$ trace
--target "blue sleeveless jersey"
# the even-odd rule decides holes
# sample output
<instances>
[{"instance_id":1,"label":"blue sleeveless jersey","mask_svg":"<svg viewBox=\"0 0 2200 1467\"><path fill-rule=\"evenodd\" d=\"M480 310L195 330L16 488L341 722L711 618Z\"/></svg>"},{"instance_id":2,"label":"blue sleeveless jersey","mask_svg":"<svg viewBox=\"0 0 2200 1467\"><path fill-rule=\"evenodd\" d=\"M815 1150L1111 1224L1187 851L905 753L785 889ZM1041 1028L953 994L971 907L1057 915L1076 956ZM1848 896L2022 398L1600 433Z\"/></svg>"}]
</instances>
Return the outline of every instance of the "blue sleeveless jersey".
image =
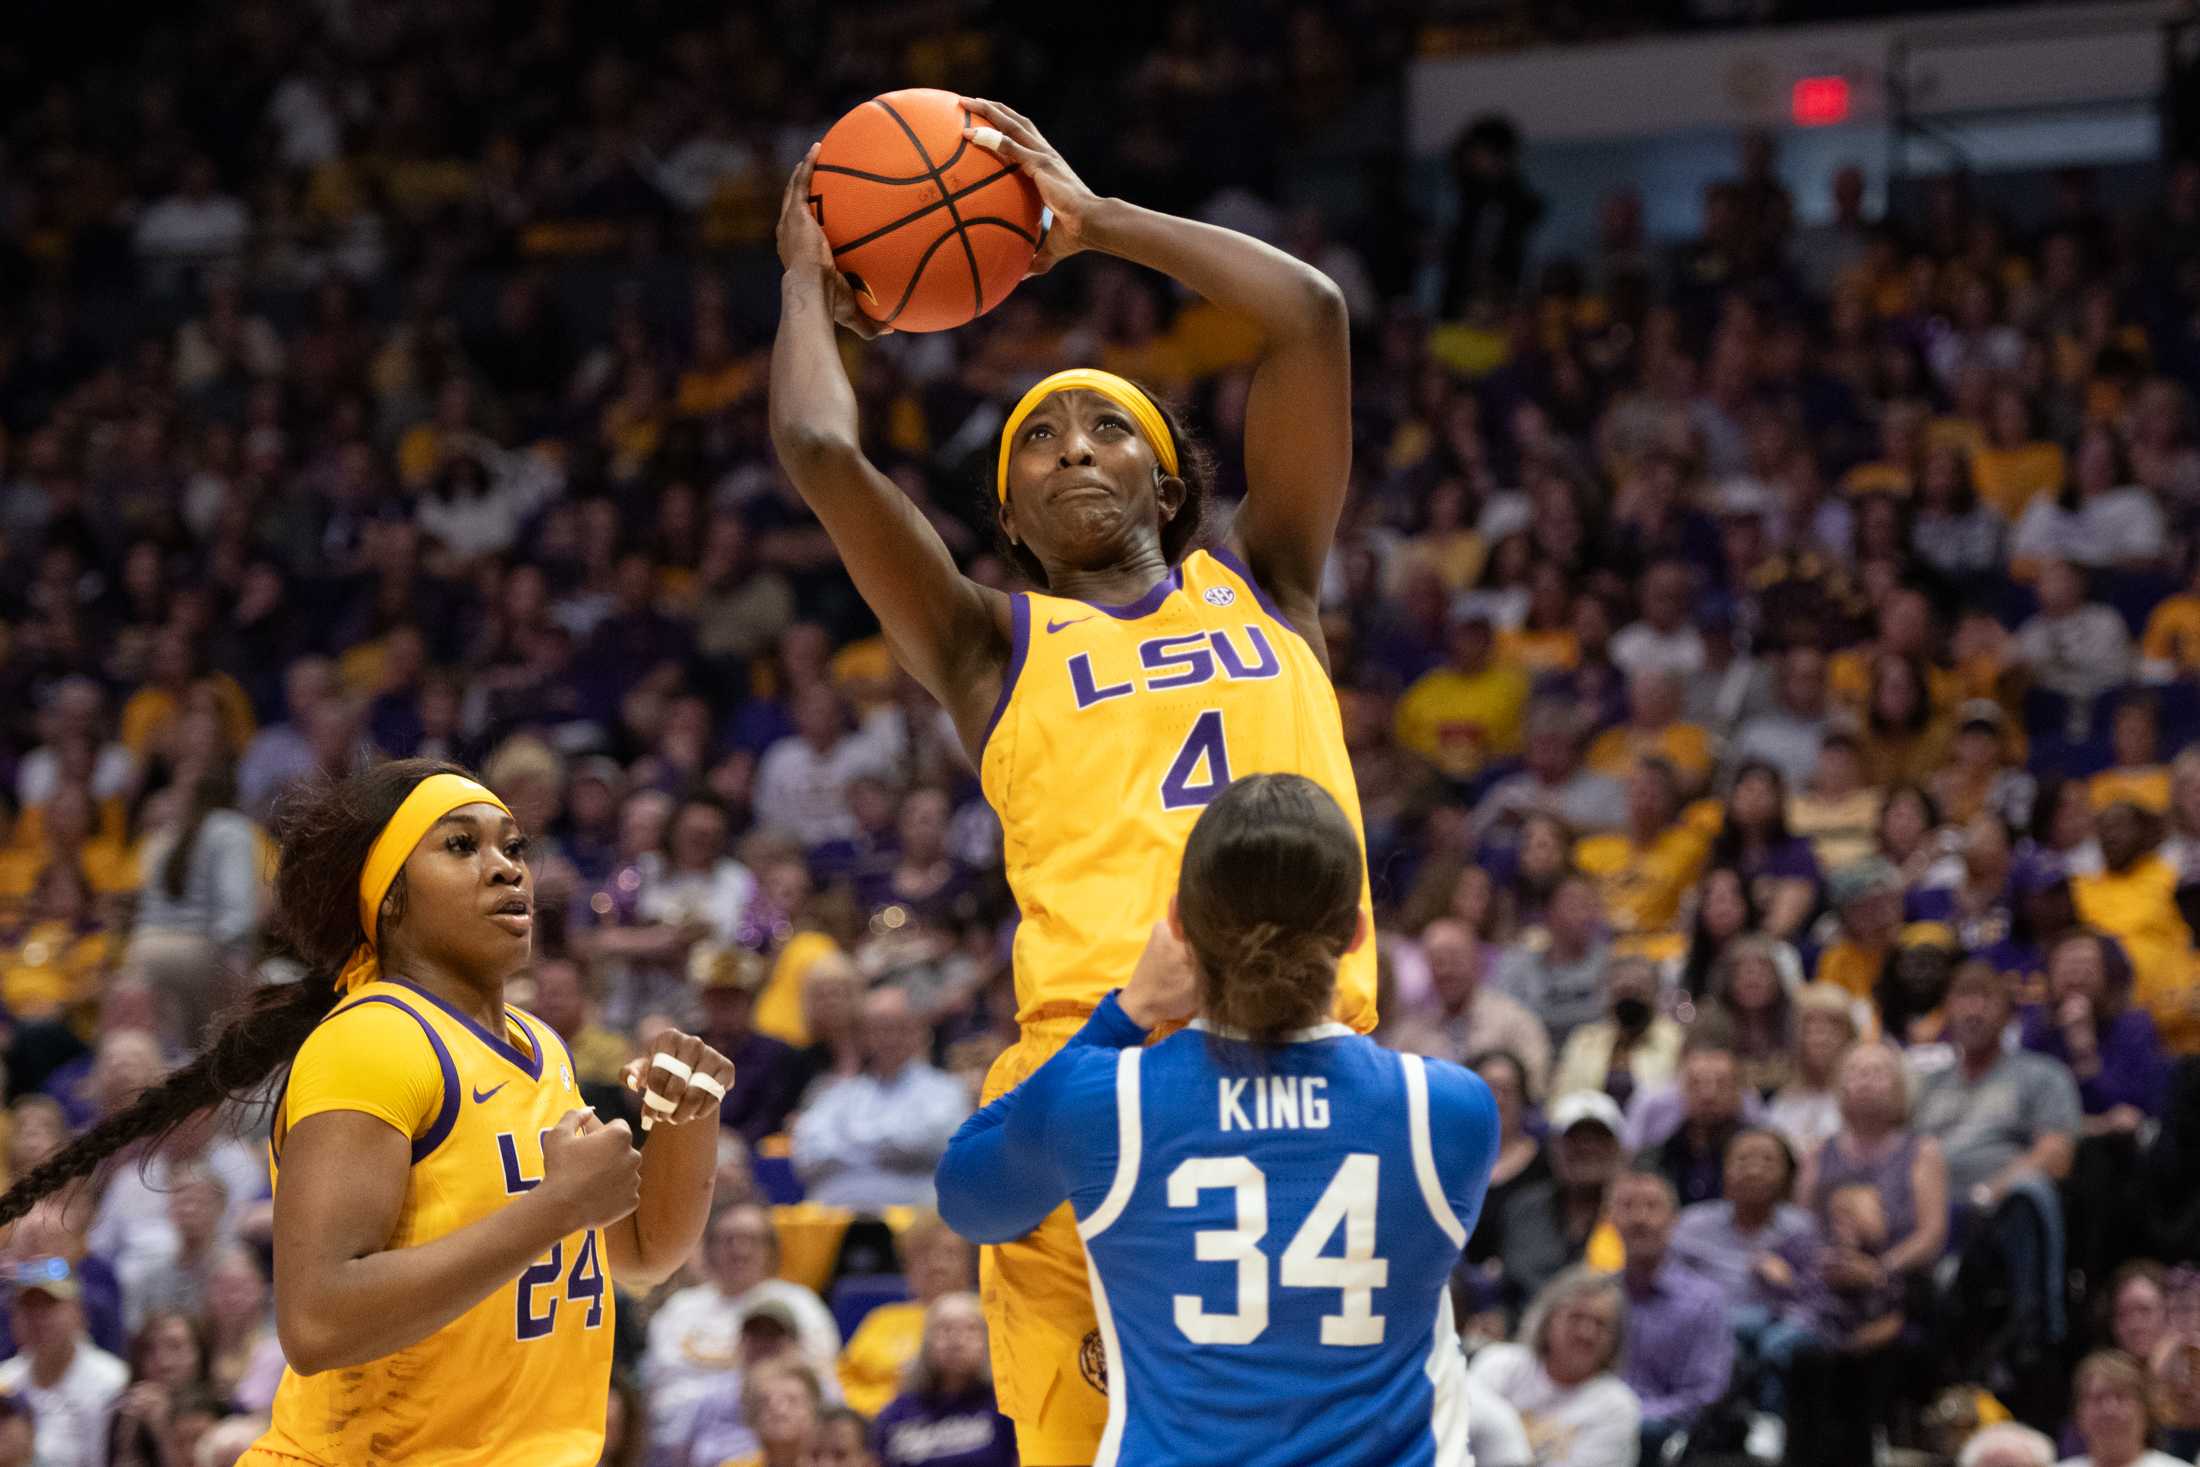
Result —
<instances>
[{"instance_id":1,"label":"blue sleeveless jersey","mask_svg":"<svg viewBox=\"0 0 2200 1467\"><path fill-rule=\"evenodd\" d=\"M1027 1082L971 1119L940 1166L941 1209L955 1227L984 1243L1013 1239L1066 1197L1079 1220L1104 1347L1110 1419L1095 1466L1258 1467L1461 1467L1468 1462L1464 1371L1447 1286L1480 1207L1498 1142L1494 1099L1476 1075L1454 1065L1393 1053L1335 1023L1307 1032L1260 1060L1193 1027L1149 1048L1111 997L1074 1041Z\"/></svg>"}]
</instances>

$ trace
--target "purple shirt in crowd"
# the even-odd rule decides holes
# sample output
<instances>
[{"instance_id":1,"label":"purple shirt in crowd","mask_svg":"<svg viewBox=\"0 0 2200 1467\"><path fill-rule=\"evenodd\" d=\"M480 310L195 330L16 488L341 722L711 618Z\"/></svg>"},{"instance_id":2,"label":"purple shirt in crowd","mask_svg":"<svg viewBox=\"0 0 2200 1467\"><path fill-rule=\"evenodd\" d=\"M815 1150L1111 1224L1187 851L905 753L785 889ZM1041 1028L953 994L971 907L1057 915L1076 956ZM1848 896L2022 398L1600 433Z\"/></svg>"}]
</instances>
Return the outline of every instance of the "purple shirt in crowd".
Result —
<instances>
[{"instance_id":1,"label":"purple shirt in crowd","mask_svg":"<svg viewBox=\"0 0 2200 1467\"><path fill-rule=\"evenodd\" d=\"M1017 1467L1018 1460L1012 1423L997 1411L993 1389L982 1386L950 1397L904 1393L886 1406L873 1423L872 1443L882 1467Z\"/></svg>"},{"instance_id":2,"label":"purple shirt in crowd","mask_svg":"<svg viewBox=\"0 0 2200 1467\"><path fill-rule=\"evenodd\" d=\"M1808 1210L1786 1202L1776 1206L1766 1226L1746 1234L1735 1225L1733 1204L1722 1199L1689 1205L1680 1213L1669 1248L1669 1260L1717 1285L1729 1309L1753 1304L1779 1310L1788 1300L1767 1290L1753 1272L1757 1258L1768 1253L1778 1255L1794 1266L1805 1263L1814 1255L1818 1229Z\"/></svg>"},{"instance_id":3,"label":"purple shirt in crowd","mask_svg":"<svg viewBox=\"0 0 2200 1467\"><path fill-rule=\"evenodd\" d=\"M1642 1285L1629 1275L1623 1278L1628 1298L1628 1341L1623 1380L1639 1397L1644 1422L1689 1422L1726 1392L1733 1361L1734 1343L1721 1288L1669 1259Z\"/></svg>"},{"instance_id":4,"label":"purple shirt in crowd","mask_svg":"<svg viewBox=\"0 0 2200 1467\"><path fill-rule=\"evenodd\" d=\"M2168 1065L2154 1022L2146 1012L2130 1007L2112 1018L2098 1031L2099 1067L2093 1076L2076 1080L2084 1114L2099 1115L2125 1103L2154 1118L2159 1116L2166 1085ZM2023 1048L2070 1065L2065 1037L2045 1005L2026 1011L2021 1029Z\"/></svg>"}]
</instances>

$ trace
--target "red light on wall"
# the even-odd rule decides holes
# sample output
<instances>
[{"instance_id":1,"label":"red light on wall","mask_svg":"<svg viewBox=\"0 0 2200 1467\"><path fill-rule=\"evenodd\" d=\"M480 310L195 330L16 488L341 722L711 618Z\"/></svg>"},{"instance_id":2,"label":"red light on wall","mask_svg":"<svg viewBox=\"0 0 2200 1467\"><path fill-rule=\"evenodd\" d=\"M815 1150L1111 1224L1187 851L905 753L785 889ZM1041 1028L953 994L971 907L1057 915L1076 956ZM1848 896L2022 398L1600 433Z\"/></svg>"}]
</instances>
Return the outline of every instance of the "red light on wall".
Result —
<instances>
[{"instance_id":1,"label":"red light on wall","mask_svg":"<svg viewBox=\"0 0 2200 1467\"><path fill-rule=\"evenodd\" d=\"M1815 127L1841 123L1849 117L1851 103L1849 81L1840 75L1802 77L1793 84L1791 99L1792 118L1798 126Z\"/></svg>"}]
</instances>

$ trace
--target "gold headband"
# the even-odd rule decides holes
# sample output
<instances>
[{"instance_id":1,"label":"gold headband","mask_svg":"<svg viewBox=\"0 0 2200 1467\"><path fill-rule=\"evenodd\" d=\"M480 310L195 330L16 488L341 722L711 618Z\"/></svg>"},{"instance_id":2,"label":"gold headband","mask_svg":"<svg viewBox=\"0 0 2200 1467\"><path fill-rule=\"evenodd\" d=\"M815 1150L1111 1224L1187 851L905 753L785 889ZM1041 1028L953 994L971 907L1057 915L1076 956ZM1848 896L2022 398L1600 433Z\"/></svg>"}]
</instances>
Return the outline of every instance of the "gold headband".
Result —
<instances>
[{"instance_id":1,"label":"gold headband","mask_svg":"<svg viewBox=\"0 0 2200 1467\"><path fill-rule=\"evenodd\" d=\"M1151 398L1134 383L1111 372L1090 368L1073 368L1049 375L1031 388L1011 412L1002 431L997 478L998 497L1005 503L1008 486L1008 468L1015 435L1026 419L1047 398L1059 392L1080 389L1098 393L1126 411L1152 447L1164 471L1173 476L1180 468L1176 446L1164 416Z\"/></svg>"},{"instance_id":2,"label":"gold headband","mask_svg":"<svg viewBox=\"0 0 2200 1467\"><path fill-rule=\"evenodd\" d=\"M378 835L362 869L359 886L359 914L364 937L336 981L339 992L376 980L382 974L375 942L379 910L383 900L416 845L427 832L454 810L481 802L510 814L508 806L493 792L475 780L451 773L436 773L417 783Z\"/></svg>"}]
</instances>

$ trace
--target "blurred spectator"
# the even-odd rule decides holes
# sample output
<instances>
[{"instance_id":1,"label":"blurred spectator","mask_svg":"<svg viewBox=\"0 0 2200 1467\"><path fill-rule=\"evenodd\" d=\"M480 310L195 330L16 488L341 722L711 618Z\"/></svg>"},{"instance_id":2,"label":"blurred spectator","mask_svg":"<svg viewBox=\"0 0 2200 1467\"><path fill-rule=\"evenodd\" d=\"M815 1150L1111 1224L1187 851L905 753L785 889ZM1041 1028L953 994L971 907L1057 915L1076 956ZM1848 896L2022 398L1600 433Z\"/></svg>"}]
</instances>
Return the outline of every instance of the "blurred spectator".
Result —
<instances>
[{"instance_id":1,"label":"blurred spectator","mask_svg":"<svg viewBox=\"0 0 2200 1467\"><path fill-rule=\"evenodd\" d=\"M1673 1188L1679 1207L1712 1200L1723 1192L1722 1169L1727 1147L1742 1125L1742 1091L1737 1060L1732 1050L1711 1035L1694 1036L1680 1058L1679 1081L1682 1109L1679 1124L1657 1147L1650 1160Z\"/></svg>"},{"instance_id":2,"label":"blurred spectator","mask_svg":"<svg viewBox=\"0 0 2200 1467\"><path fill-rule=\"evenodd\" d=\"M1630 1356L1628 1299L1616 1277L1579 1266L1556 1276L1538 1295L1519 1332L1518 1343L1489 1345L1473 1357L1469 1375L1517 1410L1536 1447L1536 1467L1628 1467L1637 1460L1641 1410L1635 1394L1616 1371L1619 1363Z\"/></svg>"},{"instance_id":3,"label":"blurred spectator","mask_svg":"<svg viewBox=\"0 0 2200 1467\"><path fill-rule=\"evenodd\" d=\"M1947 1242L1948 1171L1940 1142L1907 1126L1911 1106L1908 1081L1898 1051L1883 1041L1860 1044L1849 1051L1840 1068L1841 1129L1809 1160L1799 1195L1826 1223L1828 1198L1841 1186L1870 1185L1879 1197L1891 1242L1881 1264L1889 1274L1908 1274L1937 1263Z\"/></svg>"},{"instance_id":4,"label":"blurred spectator","mask_svg":"<svg viewBox=\"0 0 2200 1467\"><path fill-rule=\"evenodd\" d=\"M89 1342L79 1306L80 1285L65 1259L47 1257L26 1259L13 1266L10 1327L20 1353L0 1363L0 1392L27 1401L35 1426L37 1467L99 1467L106 1457L105 1440L108 1418L130 1379L127 1365Z\"/></svg>"},{"instance_id":5,"label":"blurred spectator","mask_svg":"<svg viewBox=\"0 0 2200 1467\"><path fill-rule=\"evenodd\" d=\"M1644 959L1615 957L1604 964L1601 987L1606 1016L1572 1030L1561 1050L1551 1085L1557 1095L1593 1090L1624 1104L1637 1094L1661 1088L1674 1077L1680 1062L1684 1039L1680 1026L1656 1009L1659 985L1654 967Z\"/></svg>"},{"instance_id":6,"label":"blurred spectator","mask_svg":"<svg viewBox=\"0 0 2200 1467\"><path fill-rule=\"evenodd\" d=\"M584 1086L617 1086L624 1065L633 1056L634 1046L628 1037L599 1023L591 992L590 976L581 964L568 957L538 960L533 969L533 994L528 1010L544 1021L565 1043L572 1056L576 1082ZM706 995L702 1003L707 1011L711 1001Z\"/></svg>"},{"instance_id":7,"label":"blurred spectator","mask_svg":"<svg viewBox=\"0 0 2200 1467\"><path fill-rule=\"evenodd\" d=\"M61 679L48 695L36 719L43 741L24 755L17 766L15 788L19 808L27 810L47 803L60 782L65 747L89 748L94 757L87 777L93 799L103 801L125 796L137 771L137 761L128 748L106 737L104 695L99 684L90 677L74 676Z\"/></svg>"},{"instance_id":8,"label":"blurred spectator","mask_svg":"<svg viewBox=\"0 0 2200 1467\"><path fill-rule=\"evenodd\" d=\"M1523 1004L1539 1019L1562 1052L1576 1029L1597 1019L1606 1008L1605 975L1609 953L1594 884L1586 876L1571 874L1562 877L1552 891L1541 944L1523 941L1510 946L1499 959L1491 979L1498 990Z\"/></svg>"},{"instance_id":9,"label":"blurred spectator","mask_svg":"<svg viewBox=\"0 0 2200 1467\"><path fill-rule=\"evenodd\" d=\"M949 1293L932 1302L925 1313L922 1347L908 1374L907 1388L877 1415L872 1434L881 1467L918 1467L936 1463L946 1467L1014 1467L1018 1460L1011 1423L995 1409L984 1317L975 1293Z\"/></svg>"},{"instance_id":10,"label":"blurred spectator","mask_svg":"<svg viewBox=\"0 0 2200 1467\"><path fill-rule=\"evenodd\" d=\"M862 1026L866 1066L862 1074L833 1081L823 1088L798 1118L792 1136L792 1158L816 1202L874 1209L896 1205L929 1205L932 1199L932 1173L951 1136L971 1110L971 1100L957 1081L921 1059L927 1033L904 992L888 988L874 991L864 1001Z\"/></svg>"},{"instance_id":11,"label":"blurred spectator","mask_svg":"<svg viewBox=\"0 0 2200 1467\"><path fill-rule=\"evenodd\" d=\"M1497 1210L1485 1215L1493 1227L1488 1244L1489 1255L1495 1258L1508 1309L1515 1313L1568 1266L1582 1261L1603 1218L1608 1191L1624 1160L1620 1140L1623 1124L1618 1106L1600 1092L1583 1091L1559 1096L1548 1109L1552 1161L1549 1178L1509 1188Z\"/></svg>"},{"instance_id":12,"label":"blurred spectator","mask_svg":"<svg viewBox=\"0 0 2200 1467\"><path fill-rule=\"evenodd\" d=\"M2175 1458L2147 1448L2154 1422L2146 1372L2139 1362L2119 1350L2102 1350L2089 1355L2078 1366L2072 1379L2073 1411L2078 1433L2087 1451L2081 1456L2066 1459L2062 1467L2181 1467Z\"/></svg>"},{"instance_id":13,"label":"blurred spectator","mask_svg":"<svg viewBox=\"0 0 2200 1467\"><path fill-rule=\"evenodd\" d=\"M1399 745L1454 780L1470 780L1484 772L1492 762L1512 758L1522 747L1522 716L1528 700L1529 682L1518 668L1494 658L1492 625L1487 617L1470 611L1451 618L1445 663L1421 675L1397 701L1395 736Z\"/></svg>"},{"instance_id":14,"label":"blurred spectator","mask_svg":"<svg viewBox=\"0 0 2200 1467\"><path fill-rule=\"evenodd\" d=\"M2056 1467L2056 1455L2053 1442L2043 1434L2029 1427L2012 1422L2001 1422L1985 1427L1966 1441L1957 1460L1957 1467Z\"/></svg>"},{"instance_id":15,"label":"blurred spectator","mask_svg":"<svg viewBox=\"0 0 2200 1467\"><path fill-rule=\"evenodd\" d=\"M1506 297L1519 281L1531 234L1544 213L1545 204L1526 182L1518 166L1519 136L1514 124L1499 114L1486 114L1473 122L1454 143L1449 161L1457 214L1446 248L1446 273L1441 314L1448 319L1459 319L1477 300Z\"/></svg>"},{"instance_id":16,"label":"blurred spectator","mask_svg":"<svg viewBox=\"0 0 2200 1467\"><path fill-rule=\"evenodd\" d=\"M780 1255L778 1235L765 1208L739 1203L718 1211L707 1233L702 1257L709 1281L677 1291L664 1300L649 1321L642 1373L650 1391L650 1440L662 1444L687 1442L696 1428L696 1417L711 1400L726 1397L732 1373L742 1369L743 1326L749 1316L769 1307L782 1313L798 1359L827 1369L840 1350L839 1331L822 1300L801 1285L775 1277Z\"/></svg>"},{"instance_id":17,"label":"blurred spectator","mask_svg":"<svg viewBox=\"0 0 2200 1467\"><path fill-rule=\"evenodd\" d=\"M1946 1159L1950 1200L1957 1209L1959 1247L1986 1251L1997 1259L2009 1290L2010 1334L2018 1349L2038 1349L2062 1338L2062 1209L2054 1186L2070 1173L2082 1118L2078 1094L2067 1069L2029 1051L2006 1051L2001 1040L2014 1010L2005 981L1983 964L1971 961L1959 968L1948 995L1948 1032L1956 1052L1955 1063L1921 1079L1914 1107L1915 1129L1939 1142Z\"/></svg>"},{"instance_id":18,"label":"blurred spectator","mask_svg":"<svg viewBox=\"0 0 2200 1467\"><path fill-rule=\"evenodd\" d=\"M1469 1264L1483 1265L1495 1257L1499 1218L1505 1213L1510 1196L1535 1184L1548 1182L1553 1175L1549 1149L1528 1123L1539 1092L1530 1088L1523 1062L1517 1056L1505 1051L1489 1051L1470 1058L1470 1065L1490 1088L1497 1109L1500 1128L1498 1150L1477 1224L1464 1253Z\"/></svg>"},{"instance_id":19,"label":"blurred spectator","mask_svg":"<svg viewBox=\"0 0 2200 1467\"><path fill-rule=\"evenodd\" d=\"M882 760L872 743L849 728L839 694L820 683L801 689L794 698L793 710L798 732L777 741L766 751L757 769L755 806L759 825L793 836L807 849L850 836L854 830L847 804L847 786L859 773L878 770Z\"/></svg>"},{"instance_id":20,"label":"blurred spectator","mask_svg":"<svg viewBox=\"0 0 2200 1467\"><path fill-rule=\"evenodd\" d=\"M2084 583L2077 568L2065 559L2049 559L2041 565L2038 575L2039 611L2018 629L2013 649L2038 688L2071 700L2088 700L2128 678L2134 666L2129 634L2120 615L2105 605L2087 601Z\"/></svg>"},{"instance_id":21,"label":"blurred spectator","mask_svg":"<svg viewBox=\"0 0 2200 1467\"><path fill-rule=\"evenodd\" d=\"M1846 1055L1859 1036L1854 999L1830 986L1809 984L1793 995L1794 1041L1789 1079L1771 1096L1766 1112L1766 1123L1782 1135L1800 1158L1814 1155L1842 1126L1837 1078Z\"/></svg>"},{"instance_id":22,"label":"blurred spectator","mask_svg":"<svg viewBox=\"0 0 2200 1467\"><path fill-rule=\"evenodd\" d=\"M1817 765L1820 745L1828 728L1826 668L1823 654L1814 648L1796 647L1780 659L1775 708L1742 723L1734 743L1733 758L1739 763L1759 761L1776 769L1789 789L1798 789L1810 779Z\"/></svg>"},{"instance_id":23,"label":"blurred spectator","mask_svg":"<svg viewBox=\"0 0 2200 1467\"><path fill-rule=\"evenodd\" d=\"M1540 1021L1519 1002L1486 984L1485 973L1493 958L1466 924L1447 918L1430 923L1420 934L1419 943L1439 1007L1436 1018L1456 1055L1463 1058L1491 1051L1506 1051L1525 1066L1527 1087L1539 1092L1549 1073L1552 1047Z\"/></svg>"},{"instance_id":24,"label":"blurred spectator","mask_svg":"<svg viewBox=\"0 0 2200 1467\"><path fill-rule=\"evenodd\" d=\"M1777 764L1748 760L1738 767L1729 788L1721 829L1708 855L1711 869L1734 869L1749 883L1752 898L1766 932L1781 939L1793 937L1816 904L1819 870L1808 842L1788 830L1786 782Z\"/></svg>"},{"instance_id":25,"label":"blurred spectator","mask_svg":"<svg viewBox=\"0 0 2200 1467\"><path fill-rule=\"evenodd\" d=\"M1566 702L1544 701L1530 708L1525 728L1525 769L1497 781L1476 807L1474 818L1478 830L1516 824L1534 813L1555 816L1574 832L1586 834L1617 830L1626 823L1626 795L1620 782L1582 767L1583 733L1575 709Z\"/></svg>"},{"instance_id":26,"label":"blurred spectator","mask_svg":"<svg viewBox=\"0 0 2200 1467\"><path fill-rule=\"evenodd\" d=\"M850 1407L874 1416L900 1392L905 1371L919 1356L928 1308L942 1298L972 1289L975 1279L974 1248L946 1227L935 1214L920 1214L895 1235L895 1249L912 1296L907 1301L881 1304L866 1314L840 1354L837 1373L842 1392Z\"/></svg>"},{"instance_id":27,"label":"blurred spectator","mask_svg":"<svg viewBox=\"0 0 2200 1467\"><path fill-rule=\"evenodd\" d=\"M1610 1199L1612 1219L1625 1251L1624 1286L1627 1297L1630 1340L1621 1375L1640 1401L1645 1455L1655 1456L1668 1436L1690 1429L1699 1415L1725 1393L1732 1367L1733 1344L1720 1291L1668 1255L1679 1210L1673 1188L1662 1174L1637 1168L1623 1171L1613 1184Z\"/></svg>"},{"instance_id":28,"label":"blurred spectator","mask_svg":"<svg viewBox=\"0 0 2200 1467\"><path fill-rule=\"evenodd\" d=\"M785 1042L754 1031L752 1020L756 991L763 978L763 963L744 949L707 946L697 947L694 966L698 979L698 1035L736 1063L735 1081L720 1108L720 1123L752 1144L781 1130L800 1098L804 1077L798 1054Z\"/></svg>"}]
</instances>

